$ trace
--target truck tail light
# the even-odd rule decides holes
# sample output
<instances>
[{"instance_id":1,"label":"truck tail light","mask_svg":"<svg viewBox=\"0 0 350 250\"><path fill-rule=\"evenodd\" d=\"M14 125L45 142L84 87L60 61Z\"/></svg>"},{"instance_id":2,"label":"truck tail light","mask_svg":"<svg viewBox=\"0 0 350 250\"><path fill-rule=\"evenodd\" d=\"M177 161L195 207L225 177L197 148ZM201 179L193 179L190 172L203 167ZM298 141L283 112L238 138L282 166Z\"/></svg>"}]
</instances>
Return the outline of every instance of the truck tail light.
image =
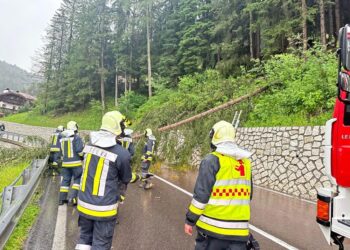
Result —
<instances>
[{"instance_id":1,"label":"truck tail light","mask_svg":"<svg viewBox=\"0 0 350 250\"><path fill-rule=\"evenodd\" d=\"M331 198L329 197L323 196L319 194L318 193L317 200L317 214L316 221L320 224L326 226L330 226L330 220L331 214L330 216L331 208Z\"/></svg>"}]
</instances>

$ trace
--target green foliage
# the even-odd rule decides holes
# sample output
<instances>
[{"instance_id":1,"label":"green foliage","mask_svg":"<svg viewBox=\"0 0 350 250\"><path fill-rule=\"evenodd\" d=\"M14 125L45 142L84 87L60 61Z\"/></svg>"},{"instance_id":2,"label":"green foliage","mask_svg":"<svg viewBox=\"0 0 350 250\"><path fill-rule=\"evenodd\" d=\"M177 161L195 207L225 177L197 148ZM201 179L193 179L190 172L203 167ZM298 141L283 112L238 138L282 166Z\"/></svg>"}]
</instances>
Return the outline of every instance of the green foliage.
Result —
<instances>
[{"instance_id":1,"label":"green foliage","mask_svg":"<svg viewBox=\"0 0 350 250\"><path fill-rule=\"evenodd\" d=\"M128 92L120 98L119 97L118 104L118 110L123 113L128 115L129 118L133 118L135 116L134 112L143 104L147 101L147 98L144 96L136 93L132 91Z\"/></svg>"},{"instance_id":2,"label":"green foliage","mask_svg":"<svg viewBox=\"0 0 350 250\"><path fill-rule=\"evenodd\" d=\"M26 161L19 163L12 163L12 161L10 165L0 167L0 193L4 191L2 190L7 186L11 184L21 173L30 163L30 161L26 160Z\"/></svg>"},{"instance_id":3,"label":"green foliage","mask_svg":"<svg viewBox=\"0 0 350 250\"><path fill-rule=\"evenodd\" d=\"M305 56L305 58L290 54L277 55L264 64L265 78L267 82L281 82L279 86L272 88L269 94L260 97L255 103L255 107L249 118L247 125L252 124L256 125L260 124L283 125L295 125L291 117L299 116L302 119L296 119L295 122L299 121L301 125L307 125L316 116L330 112L334 104L334 98L336 93L335 80L336 82L337 63L334 54L325 52L320 50L310 50Z\"/></svg>"},{"instance_id":4,"label":"green foliage","mask_svg":"<svg viewBox=\"0 0 350 250\"><path fill-rule=\"evenodd\" d=\"M225 78L218 71L212 70L207 70L202 74L196 73L192 75L185 76L181 78L177 90L173 90L165 89L157 93L157 95L151 98L137 110L137 124L144 127L150 126L155 127L163 126L192 116L193 115L215 107L232 99L251 92L261 86L260 82L254 82L250 75L243 77L233 78L235 77Z\"/></svg>"}]
</instances>

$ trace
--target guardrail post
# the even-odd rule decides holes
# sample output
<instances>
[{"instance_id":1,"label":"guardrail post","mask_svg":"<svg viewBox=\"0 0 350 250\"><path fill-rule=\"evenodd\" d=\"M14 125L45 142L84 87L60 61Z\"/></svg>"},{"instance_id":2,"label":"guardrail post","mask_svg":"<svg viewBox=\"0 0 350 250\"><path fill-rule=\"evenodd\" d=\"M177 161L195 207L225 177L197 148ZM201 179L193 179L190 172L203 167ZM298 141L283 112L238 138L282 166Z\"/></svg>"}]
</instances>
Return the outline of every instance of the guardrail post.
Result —
<instances>
[{"instance_id":1,"label":"guardrail post","mask_svg":"<svg viewBox=\"0 0 350 250\"><path fill-rule=\"evenodd\" d=\"M14 187L12 186L7 186L9 187L5 187L4 190L2 200L1 214L8 209L11 205L12 200L13 192Z\"/></svg>"},{"instance_id":2,"label":"guardrail post","mask_svg":"<svg viewBox=\"0 0 350 250\"><path fill-rule=\"evenodd\" d=\"M28 168L23 171L22 178L22 185L23 185L27 184L31 177L32 168L30 168L32 167Z\"/></svg>"}]
</instances>

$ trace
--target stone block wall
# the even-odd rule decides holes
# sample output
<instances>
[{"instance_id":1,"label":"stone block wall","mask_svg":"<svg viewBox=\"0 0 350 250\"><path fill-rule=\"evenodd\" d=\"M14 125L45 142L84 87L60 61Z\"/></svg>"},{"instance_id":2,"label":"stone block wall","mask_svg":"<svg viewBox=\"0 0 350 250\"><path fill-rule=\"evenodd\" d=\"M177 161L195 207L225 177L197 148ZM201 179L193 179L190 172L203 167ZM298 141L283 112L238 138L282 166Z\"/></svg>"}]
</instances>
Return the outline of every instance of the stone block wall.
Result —
<instances>
[{"instance_id":1,"label":"stone block wall","mask_svg":"<svg viewBox=\"0 0 350 250\"><path fill-rule=\"evenodd\" d=\"M316 189L322 186L327 187L331 185L329 180L324 171L323 158L324 154L323 149L324 127L318 126L312 127L279 127L257 128L239 128L237 132L237 143L242 147L252 152L252 167L254 184L259 186L305 199L312 200L316 200ZM184 144L187 139L182 136L180 131L172 131L173 136L170 137L172 141L170 146L161 139L157 154L165 156L162 152L166 145L173 147L176 145L176 150ZM200 161L204 157L199 147L198 147L193 149L192 153L189 157L189 163L193 166L199 167ZM175 144L173 140L178 140Z\"/></svg>"},{"instance_id":2,"label":"stone block wall","mask_svg":"<svg viewBox=\"0 0 350 250\"><path fill-rule=\"evenodd\" d=\"M331 185L329 180L324 171L323 159L324 153L323 151L324 127L317 126L313 127L283 127L261 128L240 128L237 132L237 142L240 146L249 150L253 153L252 159L253 179L256 185L294 196L310 200L315 200L317 192L316 189L322 186L327 187Z\"/></svg>"}]
</instances>

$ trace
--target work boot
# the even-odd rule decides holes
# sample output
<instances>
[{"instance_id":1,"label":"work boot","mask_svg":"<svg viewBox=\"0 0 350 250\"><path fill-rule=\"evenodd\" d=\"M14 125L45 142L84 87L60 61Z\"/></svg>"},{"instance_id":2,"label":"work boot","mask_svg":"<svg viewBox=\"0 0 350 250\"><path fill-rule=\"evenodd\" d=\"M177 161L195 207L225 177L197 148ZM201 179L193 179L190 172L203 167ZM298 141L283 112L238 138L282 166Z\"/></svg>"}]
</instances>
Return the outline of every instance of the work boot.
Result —
<instances>
[{"instance_id":1,"label":"work boot","mask_svg":"<svg viewBox=\"0 0 350 250\"><path fill-rule=\"evenodd\" d=\"M153 187L153 183L148 182L147 184L146 182L146 185L144 187L145 190L148 190L152 188Z\"/></svg>"},{"instance_id":2,"label":"work boot","mask_svg":"<svg viewBox=\"0 0 350 250\"><path fill-rule=\"evenodd\" d=\"M69 199L68 204L70 206L77 206L77 198L71 198L73 199Z\"/></svg>"}]
</instances>

